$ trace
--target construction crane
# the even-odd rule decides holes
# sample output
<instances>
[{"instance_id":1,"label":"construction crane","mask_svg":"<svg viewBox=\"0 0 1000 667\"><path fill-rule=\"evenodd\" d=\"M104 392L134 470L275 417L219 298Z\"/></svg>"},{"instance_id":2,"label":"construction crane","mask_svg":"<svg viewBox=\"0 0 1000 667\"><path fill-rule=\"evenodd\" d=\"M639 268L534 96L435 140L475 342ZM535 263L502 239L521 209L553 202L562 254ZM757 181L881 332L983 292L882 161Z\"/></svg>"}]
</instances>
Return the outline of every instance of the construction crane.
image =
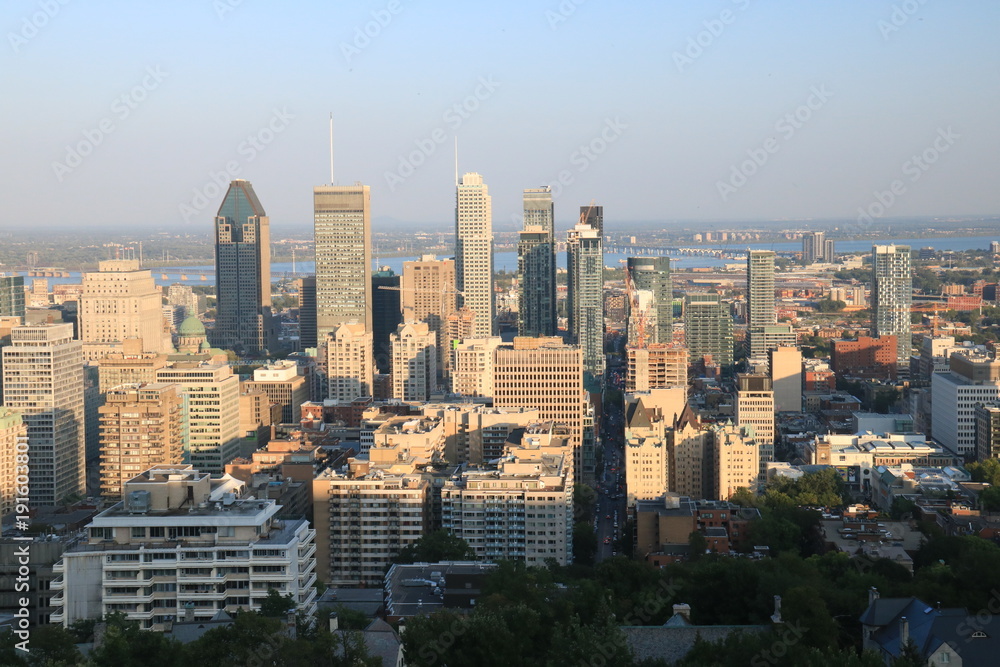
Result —
<instances>
[{"instance_id":1,"label":"construction crane","mask_svg":"<svg viewBox=\"0 0 1000 667\"><path fill-rule=\"evenodd\" d=\"M626 261L625 266L625 278L626 292L630 307L630 316L633 309L637 312L637 323L635 341L635 347L641 349L646 347L645 316L645 310L641 308L638 295L639 290L636 288Z\"/></svg>"}]
</instances>

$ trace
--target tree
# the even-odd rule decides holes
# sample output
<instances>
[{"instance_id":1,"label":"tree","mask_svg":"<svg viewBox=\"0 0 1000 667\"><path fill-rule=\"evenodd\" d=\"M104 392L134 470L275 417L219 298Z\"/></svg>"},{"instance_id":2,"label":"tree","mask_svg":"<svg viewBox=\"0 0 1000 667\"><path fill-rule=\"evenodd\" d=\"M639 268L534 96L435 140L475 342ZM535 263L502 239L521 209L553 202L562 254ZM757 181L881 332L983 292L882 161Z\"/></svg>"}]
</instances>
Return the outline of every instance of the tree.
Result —
<instances>
[{"instance_id":1,"label":"tree","mask_svg":"<svg viewBox=\"0 0 1000 667\"><path fill-rule=\"evenodd\" d=\"M91 651L85 664L95 666L114 665L118 667L180 667L185 664L183 645L156 632L147 632L141 629L137 621L128 620L124 613L116 612L105 617L106 628L101 646Z\"/></svg>"},{"instance_id":2,"label":"tree","mask_svg":"<svg viewBox=\"0 0 1000 667\"><path fill-rule=\"evenodd\" d=\"M840 312L846 308L846 302L839 300L823 299L817 302L816 307L817 311L821 313L825 313Z\"/></svg>"},{"instance_id":3,"label":"tree","mask_svg":"<svg viewBox=\"0 0 1000 667\"><path fill-rule=\"evenodd\" d=\"M33 629L30 641L29 664L50 667L70 667L82 663L82 658L76 646L75 634L59 625L48 624L39 626Z\"/></svg>"},{"instance_id":4,"label":"tree","mask_svg":"<svg viewBox=\"0 0 1000 667\"><path fill-rule=\"evenodd\" d=\"M401 550L394 560L395 563L405 564L419 562L437 562L447 560L465 561L477 559L476 553L464 539L455 536L446 530L441 529L425 535L412 544L405 547Z\"/></svg>"},{"instance_id":5,"label":"tree","mask_svg":"<svg viewBox=\"0 0 1000 667\"><path fill-rule=\"evenodd\" d=\"M574 562L578 564L587 565L593 565L595 561L595 557L598 546L598 538L593 528L593 524L589 521L581 521L574 524L573 543L573 548Z\"/></svg>"},{"instance_id":6,"label":"tree","mask_svg":"<svg viewBox=\"0 0 1000 667\"><path fill-rule=\"evenodd\" d=\"M271 618L282 617L289 611L295 609L296 605L295 595L291 594L283 596L275 589L269 588L266 597L261 604L260 609L260 615Z\"/></svg>"},{"instance_id":7,"label":"tree","mask_svg":"<svg viewBox=\"0 0 1000 667\"><path fill-rule=\"evenodd\" d=\"M689 536L688 541L690 552L690 557L692 560L696 560L704 555L708 548L707 541L700 531L692 531Z\"/></svg>"}]
</instances>

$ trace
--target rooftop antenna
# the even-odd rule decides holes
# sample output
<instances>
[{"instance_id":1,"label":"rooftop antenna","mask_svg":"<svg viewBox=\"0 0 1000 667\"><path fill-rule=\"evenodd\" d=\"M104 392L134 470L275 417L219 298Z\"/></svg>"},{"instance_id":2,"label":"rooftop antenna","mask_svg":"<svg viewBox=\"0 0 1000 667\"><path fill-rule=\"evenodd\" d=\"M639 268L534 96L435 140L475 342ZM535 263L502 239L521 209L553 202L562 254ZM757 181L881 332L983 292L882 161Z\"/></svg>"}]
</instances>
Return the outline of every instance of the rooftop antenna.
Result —
<instances>
[{"instance_id":1,"label":"rooftop antenna","mask_svg":"<svg viewBox=\"0 0 1000 667\"><path fill-rule=\"evenodd\" d=\"M458 159L458 145L457 136L455 136L454 158L455 162L455 182L456 188L459 184Z\"/></svg>"},{"instance_id":2,"label":"rooftop antenna","mask_svg":"<svg viewBox=\"0 0 1000 667\"><path fill-rule=\"evenodd\" d=\"M334 186L334 159L333 136L333 115L331 111L329 122L329 141L330 163L330 185Z\"/></svg>"}]
</instances>

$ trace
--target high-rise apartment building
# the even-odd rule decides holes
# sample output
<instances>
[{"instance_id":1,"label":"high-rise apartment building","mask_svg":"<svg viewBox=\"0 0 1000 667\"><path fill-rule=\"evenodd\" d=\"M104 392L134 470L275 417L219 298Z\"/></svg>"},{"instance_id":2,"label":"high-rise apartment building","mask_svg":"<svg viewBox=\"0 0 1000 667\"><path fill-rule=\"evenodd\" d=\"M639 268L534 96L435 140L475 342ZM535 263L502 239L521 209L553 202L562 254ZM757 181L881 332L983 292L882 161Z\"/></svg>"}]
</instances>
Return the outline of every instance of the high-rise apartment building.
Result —
<instances>
[{"instance_id":1,"label":"high-rise apartment building","mask_svg":"<svg viewBox=\"0 0 1000 667\"><path fill-rule=\"evenodd\" d=\"M585 205L580 207L580 216L579 220L580 224L584 224L589 226L597 231L599 236L603 238L603 206L595 205Z\"/></svg>"},{"instance_id":2,"label":"high-rise apartment building","mask_svg":"<svg viewBox=\"0 0 1000 667\"><path fill-rule=\"evenodd\" d=\"M912 346L911 331L912 275L910 246L894 245L874 245L872 252L872 272L871 305L873 316L872 336L893 335L897 336L897 362L901 364L909 361Z\"/></svg>"},{"instance_id":3,"label":"high-rise apartment building","mask_svg":"<svg viewBox=\"0 0 1000 667\"><path fill-rule=\"evenodd\" d=\"M82 342L73 339L73 324L45 324L12 327L10 344L2 348L2 368L5 406L20 413L28 429L29 447L31 504L35 506L59 504L74 496L85 495L85 420Z\"/></svg>"},{"instance_id":4,"label":"high-rise apartment building","mask_svg":"<svg viewBox=\"0 0 1000 667\"><path fill-rule=\"evenodd\" d=\"M270 402L281 407L281 423L298 423L300 416L300 405L310 399L310 389L302 368L292 360L282 360L254 370L253 379L243 383L243 391L247 392L260 391L266 394Z\"/></svg>"},{"instance_id":5,"label":"high-rise apartment building","mask_svg":"<svg viewBox=\"0 0 1000 667\"><path fill-rule=\"evenodd\" d=\"M212 338L216 347L235 350L238 354L257 355L277 348L277 335L271 309L271 257L269 220L250 182L245 180L232 180L215 219L215 243L217 316Z\"/></svg>"},{"instance_id":6,"label":"high-rise apartment building","mask_svg":"<svg viewBox=\"0 0 1000 667\"><path fill-rule=\"evenodd\" d=\"M718 293L685 295L684 304L685 341L692 363L705 362L719 366L724 374L732 373L734 357L733 321L728 303L723 301Z\"/></svg>"},{"instance_id":7,"label":"high-rise apartment building","mask_svg":"<svg viewBox=\"0 0 1000 667\"><path fill-rule=\"evenodd\" d=\"M710 429L713 442L714 469L713 473L714 487L712 498L719 500L728 500L739 488L746 488L751 491L756 491L761 469L760 454L753 426L735 425L730 422L713 424Z\"/></svg>"},{"instance_id":8,"label":"high-rise apartment building","mask_svg":"<svg viewBox=\"0 0 1000 667\"><path fill-rule=\"evenodd\" d=\"M17 497L25 497L17 492L25 485L17 483L19 465L23 466L24 456L29 453L27 427L19 414L0 404L0 520L14 511Z\"/></svg>"},{"instance_id":9,"label":"high-rise apartment building","mask_svg":"<svg viewBox=\"0 0 1000 667\"><path fill-rule=\"evenodd\" d=\"M455 279L455 261L451 259L438 260L434 255L423 255L420 260L404 262L400 293L400 301L403 323L416 322L425 322L434 333L436 338L439 376L443 379L449 376L451 363L450 356L450 338L447 332L448 319L456 310Z\"/></svg>"},{"instance_id":10,"label":"high-rise apartment building","mask_svg":"<svg viewBox=\"0 0 1000 667\"><path fill-rule=\"evenodd\" d=\"M494 360L496 349L502 345L502 340L499 336L487 338L471 338L455 344L451 352L452 359L451 392L468 397L494 397Z\"/></svg>"},{"instance_id":11,"label":"high-rise apartment building","mask_svg":"<svg viewBox=\"0 0 1000 667\"><path fill-rule=\"evenodd\" d=\"M186 462L191 463L199 471L213 473L223 473L224 465L240 454L241 439L240 424L240 386L239 379L228 364L182 362L158 370L156 376L157 383L177 384L183 400L184 416L183 444Z\"/></svg>"},{"instance_id":12,"label":"high-rise apartment building","mask_svg":"<svg viewBox=\"0 0 1000 667\"><path fill-rule=\"evenodd\" d=\"M802 376L802 354L800 348L783 346L769 350L769 368L774 392L775 408L776 412L801 412L803 387Z\"/></svg>"},{"instance_id":13,"label":"high-rise apartment building","mask_svg":"<svg viewBox=\"0 0 1000 667\"><path fill-rule=\"evenodd\" d=\"M390 335L395 332L398 325L403 322L401 310L401 276L396 274L386 266L382 269L373 273L372 305L373 315L373 340L375 364L378 373L387 374L392 371Z\"/></svg>"},{"instance_id":14,"label":"high-rise apartment building","mask_svg":"<svg viewBox=\"0 0 1000 667\"><path fill-rule=\"evenodd\" d=\"M518 334L522 336L552 336L557 334L556 315L556 269L554 223L554 206L550 187L536 189L525 189L523 195L524 226L519 236L518 249Z\"/></svg>"},{"instance_id":15,"label":"high-rise apartment building","mask_svg":"<svg viewBox=\"0 0 1000 667\"><path fill-rule=\"evenodd\" d=\"M24 317L25 313L25 301L24 280L23 276L9 275L0 272L0 317Z\"/></svg>"},{"instance_id":16,"label":"high-rise apartment building","mask_svg":"<svg viewBox=\"0 0 1000 667\"><path fill-rule=\"evenodd\" d=\"M394 398L405 401L429 401L432 394L437 393L437 382L436 335L425 322L415 322L400 325L395 333L390 336L392 351L392 394Z\"/></svg>"},{"instance_id":17,"label":"high-rise apartment building","mask_svg":"<svg viewBox=\"0 0 1000 667\"><path fill-rule=\"evenodd\" d=\"M627 347L626 392L646 391L687 385L688 365L688 349L682 346L655 344L642 348Z\"/></svg>"},{"instance_id":18,"label":"high-rise apartment building","mask_svg":"<svg viewBox=\"0 0 1000 667\"><path fill-rule=\"evenodd\" d=\"M358 398L372 395L374 382L374 373L373 334L360 323L350 323L337 326L326 339L327 398L348 402Z\"/></svg>"},{"instance_id":19,"label":"high-rise apartment building","mask_svg":"<svg viewBox=\"0 0 1000 667\"><path fill-rule=\"evenodd\" d=\"M456 202L456 240L455 263L456 289L458 293L457 307L468 307L475 315L473 334L477 337L492 336L495 316L495 296L493 288L493 245L491 197L481 175L477 173L465 173L457 187Z\"/></svg>"},{"instance_id":20,"label":"high-rise apartment building","mask_svg":"<svg viewBox=\"0 0 1000 667\"><path fill-rule=\"evenodd\" d=\"M182 463L183 450L182 425L182 399L177 385L153 383L138 385L123 385L107 392L105 404L99 408L101 457L100 461L101 495L108 499L121 500L127 482L150 468L159 465L175 466Z\"/></svg>"},{"instance_id":21,"label":"high-rise apartment building","mask_svg":"<svg viewBox=\"0 0 1000 667\"><path fill-rule=\"evenodd\" d=\"M672 340L673 312L673 293L669 257L629 257L627 261L627 270L636 290L648 290L652 295L652 307L655 312L655 326L647 326L645 333L647 343L671 344Z\"/></svg>"},{"instance_id":22,"label":"high-rise apartment building","mask_svg":"<svg viewBox=\"0 0 1000 667\"><path fill-rule=\"evenodd\" d=\"M124 340L132 338L141 339L144 352L166 352L170 350L170 334L166 330L161 306L162 294L149 270L141 270L138 260L120 259L99 262L99 271L83 273L78 319L80 339L83 343L84 356L89 361L94 361L111 352L119 351Z\"/></svg>"},{"instance_id":23,"label":"high-rise apartment building","mask_svg":"<svg viewBox=\"0 0 1000 667\"><path fill-rule=\"evenodd\" d=\"M603 244L600 231L592 226L581 223L568 232L567 253L567 301L568 325L571 341L582 349L585 374L584 382L589 392L600 392L603 385L605 367L603 297Z\"/></svg>"},{"instance_id":24,"label":"high-rise apartment building","mask_svg":"<svg viewBox=\"0 0 1000 667\"><path fill-rule=\"evenodd\" d=\"M148 630L162 630L189 615L190 620L207 621L223 612L233 615L242 610L259 610L271 589L291 598L296 610L312 616L316 608L315 532L305 518L281 516L283 508L275 500L245 495L246 484L228 475L218 478L189 466L157 466L128 481L123 500L97 515L87 527L87 540L64 552L54 568L62 592L53 599L56 609L50 621L67 627L80 620L97 618L106 613L121 612Z\"/></svg>"},{"instance_id":25,"label":"high-rise apartment building","mask_svg":"<svg viewBox=\"0 0 1000 667\"><path fill-rule=\"evenodd\" d=\"M977 461L1000 458L1000 406L995 403L989 404L977 404L974 409L975 457Z\"/></svg>"},{"instance_id":26,"label":"high-rise apartment building","mask_svg":"<svg viewBox=\"0 0 1000 667\"><path fill-rule=\"evenodd\" d=\"M736 421L738 426L752 427L759 451L759 474L763 477L766 472L766 463L774 461L774 447L776 435L775 418L775 394L770 377L762 375L738 374L737 379L736 410Z\"/></svg>"},{"instance_id":27,"label":"high-rise apartment building","mask_svg":"<svg viewBox=\"0 0 1000 667\"><path fill-rule=\"evenodd\" d=\"M686 406L674 423L672 428L667 434L667 445L669 460L669 474L668 491L693 498L707 498L710 492L712 461L711 442L710 433L702 425L690 406Z\"/></svg>"},{"instance_id":28,"label":"high-rise apartment building","mask_svg":"<svg viewBox=\"0 0 1000 667\"><path fill-rule=\"evenodd\" d=\"M749 250L747 264L747 315L746 319L748 330L752 327L759 326L768 326L776 324L775 295L775 252L764 250Z\"/></svg>"},{"instance_id":29,"label":"high-rise apartment building","mask_svg":"<svg viewBox=\"0 0 1000 667\"><path fill-rule=\"evenodd\" d=\"M809 265L821 260L828 260L825 255L826 248L825 243L825 233L821 231L815 232L808 232L803 235L802 242L803 246L802 257L803 264Z\"/></svg>"},{"instance_id":30,"label":"high-rise apartment building","mask_svg":"<svg viewBox=\"0 0 1000 667\"><path fill-rule=\"evenodd\" d=\"M351 186L321 186L314 188L314 213L316 288L317 342L324 342L327 335L340 325L353 322L363 325L366 331L372 331L372 308L370 187L358 184Z\"/></svg>"}]
</instances>

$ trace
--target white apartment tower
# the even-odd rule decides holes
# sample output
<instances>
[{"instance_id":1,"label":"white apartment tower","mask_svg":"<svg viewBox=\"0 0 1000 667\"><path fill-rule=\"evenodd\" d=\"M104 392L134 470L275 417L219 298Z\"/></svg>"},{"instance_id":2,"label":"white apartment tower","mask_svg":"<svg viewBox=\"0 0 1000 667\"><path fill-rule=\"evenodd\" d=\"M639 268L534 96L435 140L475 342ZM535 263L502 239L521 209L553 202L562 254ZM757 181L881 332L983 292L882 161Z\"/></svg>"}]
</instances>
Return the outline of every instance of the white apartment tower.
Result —
<instances>
[{"instance_id":1,"label":"white apartment tower","mask_svg":"<svg viewBox=\"0 0 1000 667\"><path fill-rule=\"evenodd\" d=\"M492 335L495 310L495 296L493 288L493 242L491 197L481 175L477 173L465 173L457 186L456 203L456 230L455 275L458 307L467 307L475 314L473 335L477 337L486 337Z\"/></svg>"},{"instance_id":2,"label":"white apartment tower","mask_svg":"<svg viewBox=\"0 0 1000 667\"><path fill-rule=\"evenodd\" d=\"M392 397L404 401L428 401L433 393L437 393L437 360L436 333L425 322L401 324L394 333L390 334L392 353Z\"/></svg>"},{"instance_id":3,"label":"white apartment tower","mask_svg":"<svg viewBox=\"0 0 1000 667\"><path fill-rule=\"evenodd\" d=\"M360 323L350 323L337 326L332 333L327 336L326 347L327 355L326 359L328 384L327 393L328 398L343 401L352 401L361 397L372 396L374 380L374 341L373 332Z\"/></svg>"},{"instance_id":4,"label":"white apartment tower","mask_svg":"<svg viewBox=\"0 0 1000 667\"><path fill-rule=\"evenodd\" d=\"M912 346L911 335L912 274L910 246L894 245L874 245L872 251L872 273L871 304L873 315L872 335L877 337L883 335L895 335L897 339L897 363L908 363Z\"/></svg>"},{"instance_id":5,"label":"white apartment tower","mask_svg":"<svg viewBox=\"0 0 1000 667\"><path fill-rule=\"evenodd\" d=\"M736 420L738 426L749 426L753 428L759 451L759 474L764 475L766 471L766 462L774 462L774 446L776 434L775 421L775 394L770 376L739 374L737 378L738 388L736 398Z\"/></svg>"},{"instance_id":6,"label":"white apartment tower","mask_svg":"<svg viewBox=\"0 0 1000 667\"><path fill-rule=\"evenodd\" d=\"M2 369L5 406L20 413L28 428L31 481L31 505L58 505L73 496L85 494L85 426L83 358L81 342L73 339L73 324L47 324L12 327L10 344L2 348Z\"/></svg>"}]
</instances>

